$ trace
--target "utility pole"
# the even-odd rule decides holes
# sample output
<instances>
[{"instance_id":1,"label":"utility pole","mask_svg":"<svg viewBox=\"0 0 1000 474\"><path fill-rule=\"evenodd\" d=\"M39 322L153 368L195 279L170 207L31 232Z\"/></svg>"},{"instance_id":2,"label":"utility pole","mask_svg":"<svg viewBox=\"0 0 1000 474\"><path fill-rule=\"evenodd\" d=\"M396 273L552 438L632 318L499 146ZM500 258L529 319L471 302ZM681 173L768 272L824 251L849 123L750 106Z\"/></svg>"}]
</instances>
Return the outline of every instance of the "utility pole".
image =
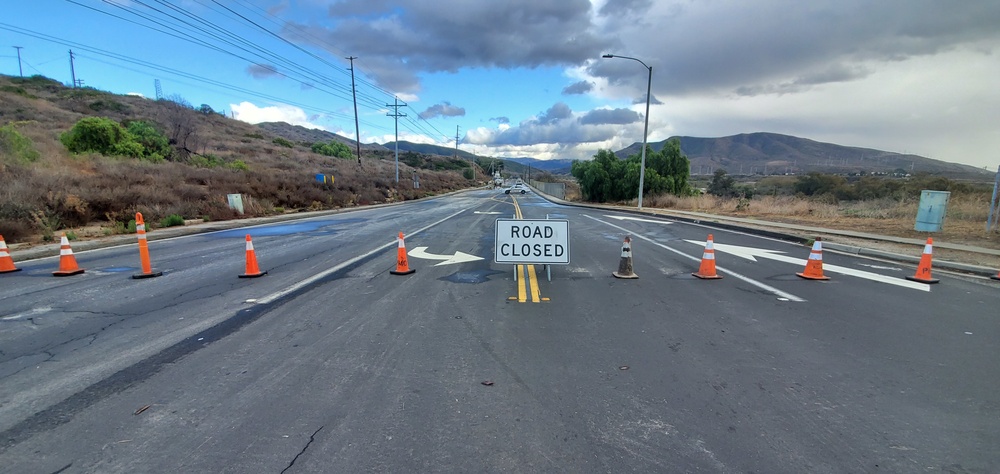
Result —
<instances>
[{"instance_id":1,"label":"utility pole","mask_svg":"<svg viewBox=\"0 0 1000 474\"><path fill-rule=\"evenodd\" d=\"M455 158L459 157L458 156L458 150L459 132L459 128L460 128L457 124L456 126L455 147Z\"/></svg>"},{"instance_id":2,"label":"utility pole","mask_svg":"<svg viewBox=\"0 0 1000 474\"><path fill-rule=\"evenodd\" d=\"M154 80L155 92L156 100L161 100L163 97L161 85L159 78Z\"/></svg>"},{"instance_id":3,"label":"utility pole","mask_svg":"<svg viewBox=\"0 0 1000 474\"><path fill-rule=\"evenodd\" d=\"M23 78L23 68L22 70L20 51L23 48L20 46L12 46L17 50L17 54L19 66L19 76Z\"/></svg>"},{"instance_id":4,"label":"utility pole","mask_svg":"<svg viewBox=\"0 0 1000 474\"><path fill-rule=\"evenodd\" d=\"M356 129L356 144L358 164L361 165L360 141L360 137L358 117L356 95L355 77L353 65L353 60L358 58L351 56L346 59L349 59L351 66L350 68L352 81L352 93L354 105L354 109Z\"/></svg>"},{"instance_id":5,"label":"utility pole","mask_svg":"<svg viewBox=\"0 0 1000 474\"><path fill-rule=\"evenodd\" d=\"M395 152L396 182L399 182L398 150L398 119L401 117L406 117L406 114L399 114L399 107L408 105L405 103L399 104L398 97L394 97L394 104L392 105L386 104L386 107L393 107L394 109L393 113L387 113L387 116L394 117L395 121Z\"/></svg>"},{"instance_id":6,"label":"utility pole","mask_svg":"<svg viewBox=\"0 0 1000 474\"><path fill-rule=\"evenodd\" d=\"M72 87L77 87L77 82L75 74L74 57L72 50L69 50L70 59L71 71L72 83Z\"/></svg>"}]
</instances>

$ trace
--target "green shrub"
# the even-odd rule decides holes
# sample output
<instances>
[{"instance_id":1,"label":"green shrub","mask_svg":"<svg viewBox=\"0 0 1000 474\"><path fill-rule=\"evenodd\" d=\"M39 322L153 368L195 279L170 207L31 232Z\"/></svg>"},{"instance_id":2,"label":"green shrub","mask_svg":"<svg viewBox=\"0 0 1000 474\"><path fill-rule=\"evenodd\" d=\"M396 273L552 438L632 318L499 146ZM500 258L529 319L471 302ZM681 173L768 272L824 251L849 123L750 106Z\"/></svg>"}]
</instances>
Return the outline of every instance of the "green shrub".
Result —
<instances>
[{"instance_id":1,"label":"green shrub","mask_svg":"<svg viewBox=\"0 0 1000 474\"><path fill-rule=\"evenodd\" d=\"M243 136L250 138L263 139L265 138L262 134L258 133L254 132L256 133L248 133Z\"/></svg>"},{"instance_id":2,"label":"green shrub","mask_svg":"<svg viewBox=\"0 0 1000 474\"><path fill-rule=\"evenodd\" d=\"M318 142L311 145L311 150L315 153L322 154L320 155L335 157L345 159L350 159L352 155L350 148L346 145L340 142L331 140L329 143L324 143Z\"/></svg>"},{"instance_id":3,"label":"green shrub","mask_svg":"<svg viewBox=\"0 0 1000 474\"><path fill-rule=\"evenodd\" d=\"M108 110L118 112L125 112L128 110L128 106L119 102L109 99L101 99L88 104L89 108L98 112Z\"/></svg>"},{"instance_id":4,"label":"green shrub","mask_svg":"<svg viewBox=\"0 0 1000 474\"><path fill-rule=\"evenodd\" d=\"M7 155L13 157L15 162L24 164L37 161L40 155L34 148L33 142L28 138L24 136L15 129L13 123L0 127L0 155Z\"/></svg>"},{"instance_id":5,"label":"green shrub","mask_svg":"<svg viewBox=\"0 0 1000 474\"><path fill-rule=\"evenodd\" d=\"M162 162L172 154L166 136L150 123L142 121L127 121L127 127L110 119L99 117L87 117L77 122L71 130L61 135L60 140L69 151L75 153L92 152L110 156L125 156L153 162Z\"/></svg>"},{"instance_id":6,"label":"green shrub","mask_svg":"<svg viewBox=\"0 0 1000 474\"><path fill-rule=\"evenodd\" d=\"M150 122L142 121L128 121L125 123L127 132L132 140L141 146L140 157L148 161L157 162L162 162L173 154L170 147L168 138Z\"/></svg>"},{"instance_id":7,"label":"green shrub","mask_svg":"<svg viewBox=\"0 0 1000 474\"><path fill-rule=\"evenodd\" d=\"M182 216L176 214L172 214L162 219L160 223L161 227L184 226L184 220Z\"/></svg>"},{"instance_id":8,"label":"green shrub","mask_svg":"<svg viewBox=\"0 0 1000 474\"><path fill-rule=\"evenodd\" d=\"M188 158L188 162L190 165L202 168L214 168L226 165L225 161L219 157L212 154L204 154L202 155L192 155Z\"/></svg>"},{"instance_id":9,"label":"green shrub","mask_svg":"<svg viewBox=\"0 0 1000 474\"><path fill-rule=\"evenodd\" d=\"M110 119L99 117L88 117L82 119L75 124L72 129L60 135L60 140L69 151L75 153L95 152L108 155L116 154L116 147L126 139L126 130L118 123Z\"/></svg>"},{"instance_id":10,"label":"green shrub","mask_svg":"<svg viewBox=\"0 0 1000 474\"><path fill-rule=\"evenodd\" d=\"M234 170L243 171L249 171L249 166L242 160L235 160L232 162L227 164L226 167Z\"/></svg>"},{"instance_id":11,"label":"green shrub","mask_svg":"<svg viewBox=\"0 0 1000 474\"><path fill-rule=\"evenodd\" d=\"M27 92L23 87L7 85L3 85L5 86L0 87L0 91L12 93L31 99L36 99L37 97Z\"/></svg>"},{"instance_id":12,"label":"green shrub","mask_svg":"<svg viewBox=\"0 0 1000 474\"><path fill-rule=\"evenodd\" d=\"M68 240L70 241L74 241L78 238L74 231L66 231L65 234Z\"/></svg>"},{"instance_id":13,"label":"green shrub","mask_svg":"<svg viewBox=\"0 0 1000 474\"><path fill-rule=\"evenodd\" d=\"M272 140L272 143L281 146L289 148L293 148L294 144L288 140L280 137L279 137Z\"/></svg>"}]
</instances>

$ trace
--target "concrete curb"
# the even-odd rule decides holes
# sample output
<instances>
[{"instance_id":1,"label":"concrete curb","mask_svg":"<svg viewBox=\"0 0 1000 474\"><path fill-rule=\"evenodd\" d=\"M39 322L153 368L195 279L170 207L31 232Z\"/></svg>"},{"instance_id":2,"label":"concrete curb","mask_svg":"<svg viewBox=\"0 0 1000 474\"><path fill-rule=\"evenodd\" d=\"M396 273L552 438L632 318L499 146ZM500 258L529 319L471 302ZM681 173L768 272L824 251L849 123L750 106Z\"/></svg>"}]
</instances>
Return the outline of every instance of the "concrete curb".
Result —
<instances>
[{"instance_id":1,"label":"concrete curb","mask_svg":"<svg viewBox=\"0 0 1000 474\"><path fill-rule=\"evenodd\" d=\"M147 231L147 242L189 235L228 230L245 227L282 222L327 215L333 215L347 212L399 205L408 202L435 199L476 189L470 188L413 200L317 211L306 211L272 216L209 222L198 224L162 228ZM77 240L70 242L74 253L124 245L137 244L137 236L133 234L121 234L110 236L98 237L91 240ZM57 238L55 243L38 245L27 248L19 248L21 244L9 244L12 258L15 262L21 262L59 256L60 245Z\"/></svg>"}]
</instances>

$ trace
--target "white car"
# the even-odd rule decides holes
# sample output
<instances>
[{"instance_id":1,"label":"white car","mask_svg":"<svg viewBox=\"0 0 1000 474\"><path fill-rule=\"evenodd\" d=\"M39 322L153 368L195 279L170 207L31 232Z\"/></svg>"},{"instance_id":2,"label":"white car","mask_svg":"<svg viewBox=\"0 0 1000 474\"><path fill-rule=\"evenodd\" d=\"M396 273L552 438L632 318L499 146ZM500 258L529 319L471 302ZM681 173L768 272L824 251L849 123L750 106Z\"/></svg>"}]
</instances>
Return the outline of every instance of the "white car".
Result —
<instances>
[{"instance_id":1,"label":"white car","mask_svg":"<svg viewBox=\"0 0 1000 474\"><path fill-rule=\"evenodd\" d=\"M520 184L514 184L514 185L504 190L504 193L507 194L515 193L526 194L526 189Z\"/></svg>"}]
</instances>

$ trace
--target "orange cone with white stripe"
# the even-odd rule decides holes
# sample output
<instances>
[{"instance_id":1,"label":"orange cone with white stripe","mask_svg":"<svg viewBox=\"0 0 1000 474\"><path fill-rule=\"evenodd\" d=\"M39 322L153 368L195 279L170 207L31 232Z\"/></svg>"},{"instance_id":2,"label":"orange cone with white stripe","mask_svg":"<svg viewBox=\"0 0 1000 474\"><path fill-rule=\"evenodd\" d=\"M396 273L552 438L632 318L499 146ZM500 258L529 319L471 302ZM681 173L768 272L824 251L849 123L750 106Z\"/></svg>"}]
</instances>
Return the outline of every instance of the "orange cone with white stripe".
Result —
<instances>
[{"instance_id":1,"label":"orange cone with white stripe","mask_svg":"<svg viewBox=\"0 0 1000 474\"><path fill-rule=\"evenodd\" d=\"M723 277L717 274L716 270L713 235L709 233L700 266L698 272L691 274L694 276L701 279L720 279Z\"/></svg>"},{"instance_id":2,"label":"orange cone with white stripe","mask_svg":"<svg viewBox=\"0 0 1000 474\"><path fill-rule=\"evenodd\" d=\"M390 272L391 274L398 275L406 275L414 273L416 269L410 269L408 266L408 262L403 233L400 232L397 239L397 263L396 270Z\"/></svg>"},{"instance_id":3,"label":"orange cone with white stripe","mask_svg":"<svg viewBox=\"0 0 1000 474\"><path fill-rule=\"evenodd\" d=\"M620 261L618 271L613 273L614 277L622 279L636 279L640 277L633 272L633 265L630 236L626 236L623 242Z\"/></svg>"},{"instance_id":4,"label":"orange cone with white stripe","mask_svg":"<svg viewBox=\"0 0 1000 474\"><path fill-rule=\"evenodd\" d=\"M133 279L142 279L162 276L162 272L157 270L152 269L150 261L144 222L143 217L141 213L136 213L136 223L138 243L140 254L142 273L135 274L131 275Z\"/></svg>"},{"instance_id":5,"label":"orange cone with white stripe","mask_svg":"<svg viewBox=\"0 0 1000 474\"><path fill-rule=\"evenodd\" d=\"M914 276L910 277L904 277L908 280L930 284L938 283L940 280L931 278L932 254L932 249L933 243L932 238L928 238L925 245L917 270Z\"/></svg>"},{"instance_id":6,"label":"orange cone with white stripe","mask_svg":"<svg viewBox=\"0 0 1000 474\"><path fill-rule=\"evenodd\" d=\"M797 273L795 274L805 279L816 280L829 280L829 277L824 276L823 272L822 255L822 249L821 238L817 237L814 242L812 249L804 270L802 273Z\"/></svg>"},{"instance_id":7,"label":"orange cone with white stripe","mask_svg":"<svg viewBox=\"0 0 1000 474\"><path fill-rule=\"evenodd\" d=\"M14 263L2 235L0 235L0 273L6 273L20 271L21 269L15 267Z\"/></svg>"},{"instance_id":8,"label":"orange cone with white stripe","mask_svg":"<svg viewBox=\"0 0 1000 474\"><path fill-rule=\"evenodd\" d=\"M994 276L992 276L989 278L996 280L1000 280L1000 271L998 271L998 274Z\"/></svg>"},{"instance_id":9,"label":"orange cone with white stripe","mask_svg":"<svg viewBox=\"0 0 1000 474\"><path fill-rule=\"evenodd\" d=\"M83 273L85 270L79 267L74 256L67 237L65 233L63 233L61 238L60 261L59 270L53 272L53 276L69 276Z\"/></svg>"},{"instance_id":10,"label":"orange cone with white stripe","mask_svg":"<svg viewBox=\"0 0 1000 474\"><path fill-rule=\"evenodd\" d=\"M253 278L262 276L268 273L265 271L261 271L259 268L251 237L248 233L246 236L246 268L244 274L239 275L239 278Z\"/></svg>"}]
</instances>

